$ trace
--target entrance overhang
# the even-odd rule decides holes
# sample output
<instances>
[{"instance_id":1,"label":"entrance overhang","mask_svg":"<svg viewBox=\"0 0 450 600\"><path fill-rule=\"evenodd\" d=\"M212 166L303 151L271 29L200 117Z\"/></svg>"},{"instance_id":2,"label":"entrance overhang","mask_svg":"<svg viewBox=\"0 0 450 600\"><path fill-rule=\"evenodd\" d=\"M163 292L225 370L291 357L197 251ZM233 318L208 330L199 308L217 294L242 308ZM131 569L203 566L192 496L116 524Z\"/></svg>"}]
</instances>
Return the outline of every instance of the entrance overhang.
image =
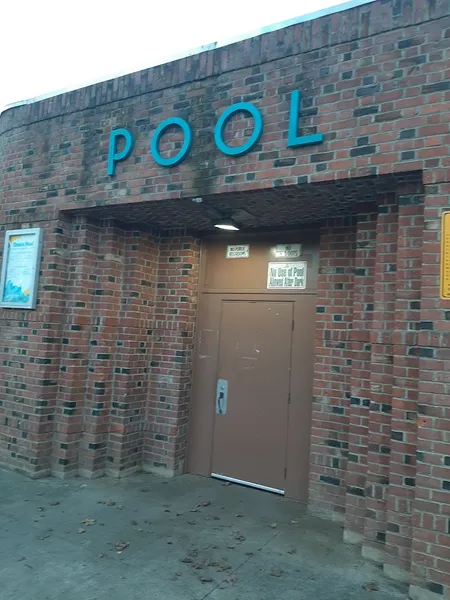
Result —
<instances>
[{"instance_id":1,"label":"entrance overhang","mask_svg":"<svg viewBox=\"0 0 450 600\"><path fill-rule=\"evenodd\" d=\"M217 194L201 193L195 196L144 202L139 201L139 197L128 198L120 204L115 204L111 201L98 206L93 206L66 211L70 214L82 215L95 220L113 219L123 224L140 227L144 226L159 230L169 230L180 229L197 234L215 232L214 223L221 217L231 218L239 223L241 231L259 231L288 228L316 223L332 217L355 215L368 209L371 205L375 206L379 197L390 193L395 194L399 186L410 183L415 187L421 180L421 171L410 172L317 183L294 185L284 185L242 192L236 191Z\"/></svg>"}]
</instances>

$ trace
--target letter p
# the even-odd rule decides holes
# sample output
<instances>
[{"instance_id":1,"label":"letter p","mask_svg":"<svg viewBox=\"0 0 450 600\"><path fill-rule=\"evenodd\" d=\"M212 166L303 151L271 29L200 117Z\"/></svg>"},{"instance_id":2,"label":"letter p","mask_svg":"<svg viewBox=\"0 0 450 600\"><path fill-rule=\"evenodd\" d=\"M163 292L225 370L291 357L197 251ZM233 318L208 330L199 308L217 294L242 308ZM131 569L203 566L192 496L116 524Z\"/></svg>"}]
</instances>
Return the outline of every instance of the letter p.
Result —
<instances>
[{"instance_id":1,"label":"letter p","mask_svg":"<svg viewBox=\"0 0 450 600\"><path fill-rule=\"evenodd\" d=\"M129 130L123 128L111 131L110 136L108 159L108 175L114 176L115 172L116 163L125 159L128 158L132 151L133 147L133 136ZM118 138L124 137L125 143L124 147L119 153L117 150Z\"/></svg>"}]
</instances>

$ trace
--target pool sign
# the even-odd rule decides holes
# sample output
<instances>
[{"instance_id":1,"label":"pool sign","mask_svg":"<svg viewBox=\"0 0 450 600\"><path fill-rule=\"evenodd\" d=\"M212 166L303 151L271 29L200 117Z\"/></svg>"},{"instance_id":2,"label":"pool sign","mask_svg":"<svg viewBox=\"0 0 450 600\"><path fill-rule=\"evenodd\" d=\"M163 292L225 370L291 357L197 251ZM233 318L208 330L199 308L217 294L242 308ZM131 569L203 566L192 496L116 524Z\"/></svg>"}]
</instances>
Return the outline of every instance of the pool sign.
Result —
<instances>
[{"instance_id":1,"label":"pool sign","mask_svg":"<svg viewBox=\"0 0 450 600\"><path fill-rule=\"evenodd\" d=\"M440 298L446 300L450 300L450 211L446 211L442 214L441 237L441 267L440 290Z\"/></svg>"},{"instance_id":2,"label":"pool sign","mask_svg":"<svg viewBox=\"0 0 450 600\"><path fill-rule=\"evenodd\" d=\"M36 297L42 248L42 229L37 228L7 231L5 236L2 267L0 282L0 307L5 308L28 309L35 309L37 301Z\"/></svg>"},{"instance_id":3,"label":"pool sign","mask_svg":"<svg viewBox=\"0 0 450 600\"><path fill-rule=\"evenodd\" d=\"M219 151L228 156L240 156L249 152L257 143L263 133L263 117L260 111L254 104L247 102L239 102L228 107L219 117L215 126L213 134L215 144ZM156 163L164 167L172 167L182 162L188 155L192 145L192 131L188 122L180 117L172 117L161 122L156 129L151 140L149 152ZM134 139L132 134L128 129L120 128L110 132L107 175L114 176L117 163L125 160L131 155L134 145ZM303 136L298 136L298 123L300 115L300 109L301 95L300 91L293 91L290 100L290 109L287 142L287 147L292 148L321 143L324 138L323 134L315 134ZM241 146L230 146L223 140L223 133L226 125L233 115L240 112L248 113L253 119L253 132ZM174 127L179 128L183 135L183 143L177 154L164 159L159 150L159 142L168 129ZM118 151L119 143L124 147Z\"/></svg>"},{"instance_id":4,"label":"pool sign","mask_svg":"<svg viewBox=\"0 0 450 600\"><path fill-rule=\"evenodd\" d=\"M306 271L307 263L304 261L297 261L295 262L287 262L283 263L277 262L270 262L268 266L267 289L306 289Z\"/></svg>"},{"instance_id":5,"label":"pool sign","mask_svg":"<svg viewBox=\"0 0 450 600\"><path fill-rule=\"evenodd\" d=\"M296 258L300 257L301 253L301 244L279 244L272 249L273 256L277 258Z\"/></svg>"},{"instance_id":6,"label":"pool sign","mask_svg":"<svg viewBox=\"0 0 450 600\"><path fill-rule=\"evenodd\" d=\"M226 258L249 258L250 254L250 245L228 245L227 247Z\"/></svg>"}]
</instances>

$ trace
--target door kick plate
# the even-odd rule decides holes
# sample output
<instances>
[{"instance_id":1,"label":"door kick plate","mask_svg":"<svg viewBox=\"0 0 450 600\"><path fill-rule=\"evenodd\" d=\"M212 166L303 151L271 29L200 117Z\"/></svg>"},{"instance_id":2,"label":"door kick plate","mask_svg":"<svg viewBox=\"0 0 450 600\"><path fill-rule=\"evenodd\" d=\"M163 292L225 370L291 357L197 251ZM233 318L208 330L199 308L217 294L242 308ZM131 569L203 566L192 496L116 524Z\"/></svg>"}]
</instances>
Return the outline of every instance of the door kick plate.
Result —
<instances>
[{"instance_id":1,"label":"door kick plate","mask_svg":"<svg viewBox=\"0 0 450 600\"><path fill-rule=\"evenodd\" d=\"M228 386L228 381L220 378L217 382L216 395L216 414L221 415L226 414L227 410Z\"/></svg>"}]
</instances>

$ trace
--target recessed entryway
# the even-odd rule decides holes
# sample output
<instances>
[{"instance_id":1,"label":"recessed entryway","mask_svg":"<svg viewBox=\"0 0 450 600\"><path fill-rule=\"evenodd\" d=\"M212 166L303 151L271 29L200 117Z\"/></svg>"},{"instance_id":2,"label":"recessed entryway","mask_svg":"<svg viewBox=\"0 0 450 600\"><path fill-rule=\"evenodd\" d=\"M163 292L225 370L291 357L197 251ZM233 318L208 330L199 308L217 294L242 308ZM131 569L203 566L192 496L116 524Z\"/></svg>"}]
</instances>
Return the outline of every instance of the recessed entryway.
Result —
<instances>
[{"instance_id":1,"label":"recessed entryway","mask_svg":"<svg viewBox=\"0 0 450 600\"><path fill-rule=\"evenodd\" d=\"M317 241L312 233L259 238L222 238L206 241L203 248L202 284L197 324L197 338L189 426L188 471L241 483L303 500L307 500L315 314L315 291L317 268ZM283 243L288 245L288 258L279 253Z\"/></svg>"}]
</instances>

